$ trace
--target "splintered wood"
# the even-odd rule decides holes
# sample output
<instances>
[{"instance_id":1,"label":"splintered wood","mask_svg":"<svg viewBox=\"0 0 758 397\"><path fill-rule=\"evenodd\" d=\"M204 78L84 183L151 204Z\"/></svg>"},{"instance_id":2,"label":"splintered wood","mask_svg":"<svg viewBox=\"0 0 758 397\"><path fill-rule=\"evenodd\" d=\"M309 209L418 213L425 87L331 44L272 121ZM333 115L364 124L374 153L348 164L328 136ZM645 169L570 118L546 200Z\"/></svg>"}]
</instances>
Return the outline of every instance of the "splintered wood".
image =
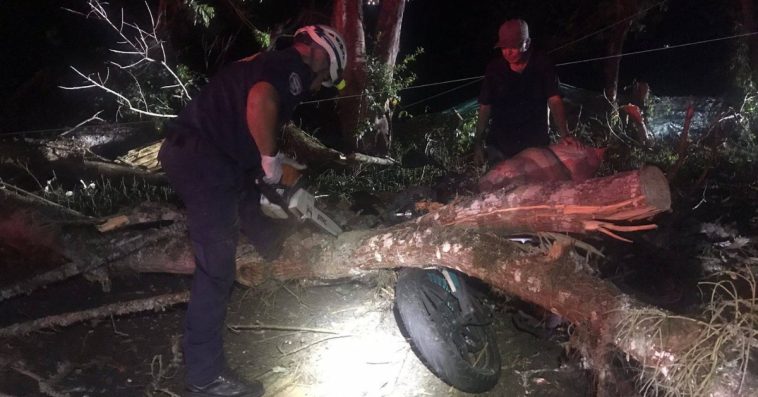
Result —
<instances>
[{"instance_id":1,"label":"splintered wood","mask_svg":"<svg viewBox=\"0 0 758 397\"><path fill-rule=\"evenodd\" d=\"M128 151L127 154L118 158L119 161L132 166L146 169L147 171L154 172L161 170L161 167L157 157L160 148L163 141L162 140L140 148Z\"/></svg>"}]
</instances>

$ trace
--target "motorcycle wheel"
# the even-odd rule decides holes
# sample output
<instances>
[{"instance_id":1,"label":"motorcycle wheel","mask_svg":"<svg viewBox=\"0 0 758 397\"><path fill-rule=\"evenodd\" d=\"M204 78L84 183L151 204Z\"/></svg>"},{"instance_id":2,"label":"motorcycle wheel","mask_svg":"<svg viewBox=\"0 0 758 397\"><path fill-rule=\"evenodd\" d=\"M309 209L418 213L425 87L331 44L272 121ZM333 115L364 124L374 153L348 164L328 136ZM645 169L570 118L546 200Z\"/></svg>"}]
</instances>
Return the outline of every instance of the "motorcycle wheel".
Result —
<instances>
[{"instance_id":1,"label":"motorcycle wheel","mask_svg":"<svg viewBox=\"0 0 758 397\"><path fill-rule=\"evenodd\" d=\"M463 324L461 308L457 298L453 295L441 271L407 268L400 271L395 291L395 305L402 325L410 338L412 346L426 366L443 381L460 390L471 393L480 393L492 389L499 379L501 359L493 331L488 325ZM474 304L480 305L474 298Z\"/></svg>"}]
</instances>

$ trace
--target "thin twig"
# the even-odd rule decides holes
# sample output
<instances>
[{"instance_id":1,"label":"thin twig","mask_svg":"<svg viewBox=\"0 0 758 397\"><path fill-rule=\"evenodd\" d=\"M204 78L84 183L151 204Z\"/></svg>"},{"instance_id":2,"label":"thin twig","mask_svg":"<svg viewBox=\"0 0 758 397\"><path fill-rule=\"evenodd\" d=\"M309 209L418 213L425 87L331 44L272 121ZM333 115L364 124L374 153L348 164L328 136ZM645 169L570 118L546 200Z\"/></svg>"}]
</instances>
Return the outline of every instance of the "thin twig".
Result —
<instances>
[{"instance_id":1,"label":"thin twig","mask_svg":"<svg viewBox=\"0 0 758 397\"><path fill-rule=\"evenodd\" d=\"M302 302L301 298L292 291L283 283L281 285L283 289L293 296L298 302L298 304L307 309L310 309L310 307L304 303Z\"/></svg>"},{"instance_id":2,"label":"thin twig","mask_svg":"<svg viewBox=\"0 0 758 397\"><path fill-rule=\"evenodd\" d=\"M92 121L105 121L99 117L98 117L103 111L101 110L97 112L94 115L87 119L79 123L70 129L67 130L63 132L59 135L59 137L63 137L74 131L80 127Z\"/></svg>"},{"instance_id":3,"label":"thin twig","mask_svg":"<svg viewBox=\"0 0 758 397\"><path fill-rule=\"evenodd\" d=\"M233 325L227 325L227 328L234 331L245 330L262 330L285 331L293 331L304 332L321 333L351 336L350 334L346 334L342 332L328 329L287 326L276 325L256 324L235 324Z\"/></svg>"},{"instance_id":4,"label":"thin twig","mask_svg":"<svg viewBox=\"0 0 758 397\"><path fill-rule=\"evenodd\" d=\"M26 368L23 362L18 362L11 365L11 368L17 372L37 381L38 385L39 392L47 396L52 397L68 397L70 394L56 391L51 383L39 375Z\"/></svg>"},{"instance_id":5,"label":"thin twig","mask_svg":"<svg viewBox=\"0 0 758 397\"><path fill-rule=\"evenodd\" d=\"M350 337L354 335L348 334L344 334L342 335L336 335L324 338L314 342L308 344L292 351L288 352L279 351L285 356L294 354L306 349L307 349L317 344L319 344L326 341L334 339Z\"/></svg>"},{"instance_id":6,"label":"thin twig","mask_svg":"<svg viewBox=\"0 0 758 397\"><path fill-rule=\"evenodd\" d=\"M117 330L113 314L111 314L110 317L111 322L114 333L115 334L121 336L128 337L129 335L125 333L121 332Z\"/></svg>"}]
</instances>

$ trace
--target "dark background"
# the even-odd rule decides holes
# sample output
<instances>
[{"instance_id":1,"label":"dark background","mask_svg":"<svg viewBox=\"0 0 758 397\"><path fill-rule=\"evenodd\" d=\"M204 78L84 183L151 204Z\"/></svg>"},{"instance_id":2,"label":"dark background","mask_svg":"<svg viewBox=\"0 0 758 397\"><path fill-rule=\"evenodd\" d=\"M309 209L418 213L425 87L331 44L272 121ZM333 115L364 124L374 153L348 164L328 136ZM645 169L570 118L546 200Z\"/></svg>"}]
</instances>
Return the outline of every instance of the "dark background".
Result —
<instances>
[{"instance_id":1,"label":"dark background","mask_svg":"<svg viewBox=\"0 0 758 397\"><path fill-rule=\"evenodd\" d=\"M0 133L72 126L101 109L113 105L95 91L62 91L58 86L79 84L69 65L89 72L100 71L114 37L102 24L65 11L62 7L84 10L84 0L45 1L41 0L11 1L0 1L0 107ZM576 0L556 1L466 1L409 0L406 7L402 29L400 58L420 47L425 51L410 68L418 77L416 85L481 75L487 62L498 54L493 48L499 24L506 18L521 17L529 22L534 45L548 51L616 22L606 17L603 3ZM739 40L727 40L718 42L625 57L621 64L620 88L637 79L649 82L654 94L684 96L725 95L730 88L731 55ZM661 7L653 8L636 22L625 43L624 53L732 35L738 32L734 22L738 8L737 1L669 0ZM270 1L248 1L252 23L264 30L306 22L322 22L329 14L330 2L294 0ZM602 88L602 62L595 61L557 68L564 83L594 90ZM557 64L603 56L605 52L602 33L549 53ZM237 31L237 40L221 63L258 51L252 36L239 29L231 17L219 13L210 29L220 34ZM441 110L475 97L480 84L473 84L404 109L414 114ZM402 108L463 83L404 91ZM191 47L195 33L188 32L181 61L197 69L206 67L193 59ZM144 2L123 2L126 17L145 18ZM369 43L376 8L366 7L365 14ZM218 65L209 65L203 72L212 73ZM111 1L111 9L118 9L123 4Z\"/></svg>"}]
</instances>

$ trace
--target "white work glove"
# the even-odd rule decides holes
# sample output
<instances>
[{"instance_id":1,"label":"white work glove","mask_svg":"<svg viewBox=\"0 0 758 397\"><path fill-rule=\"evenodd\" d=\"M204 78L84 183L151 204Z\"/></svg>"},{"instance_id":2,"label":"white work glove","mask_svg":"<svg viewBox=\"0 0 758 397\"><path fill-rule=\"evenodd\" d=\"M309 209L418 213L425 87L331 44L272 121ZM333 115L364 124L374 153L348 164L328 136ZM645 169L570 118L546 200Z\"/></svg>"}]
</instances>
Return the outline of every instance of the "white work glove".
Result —
<instances>
[{"instance_id":1,"label":"white work glove","mask_svg":"<svg viewBox=\"0 0 758 397\"><path fill-rule=\"evenodd\" d=\"M298 170L302 170L306 168L306 166L292 159L280 152L279 152L274 156L261 155L261 163L264 173L263 182L270 184L276 184L280 182L283 173L282 166L286 164Z\"/></svg>"}]
</instances>

